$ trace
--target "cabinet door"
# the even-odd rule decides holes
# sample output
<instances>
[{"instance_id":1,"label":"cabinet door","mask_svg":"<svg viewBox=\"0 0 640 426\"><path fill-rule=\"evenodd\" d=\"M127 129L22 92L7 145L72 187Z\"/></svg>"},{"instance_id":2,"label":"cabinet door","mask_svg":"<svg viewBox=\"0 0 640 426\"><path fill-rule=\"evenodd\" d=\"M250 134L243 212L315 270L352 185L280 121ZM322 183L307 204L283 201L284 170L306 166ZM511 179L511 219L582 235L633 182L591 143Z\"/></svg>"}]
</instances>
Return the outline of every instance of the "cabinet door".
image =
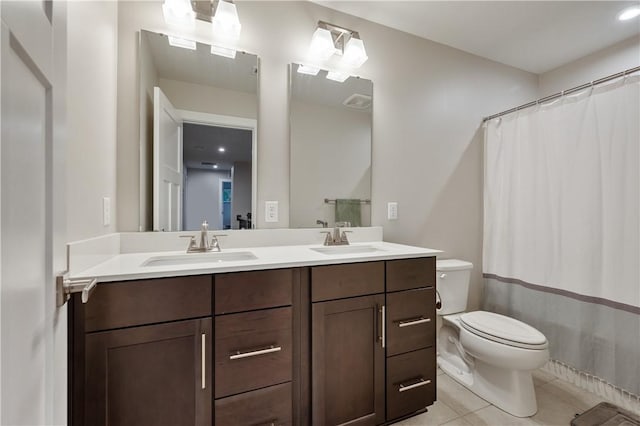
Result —
<instances>
[{"instance_id":1,"label":"cabinet door","mask_svg":"<svg viewBox=\"0 0 640 426\"><path fill-rule=\"evenodd\" d=\"M312 414L313 424L318 426L347 424L352 425L374 425L383 423L385 419L384 351L381 338L382 327L380 309L384 302L384 295L374 295L312 304Z\"/></svg>"},{"instance_id":2,"label":"cabinet door","mask_svg":"<svg viewBox=\"0 0 640 426\"><path fill-rule=\"evenodd\" d=\"M200 426L211 425L212 413L212 344L212 320L208 318L92 333L86 335L86 378L85 411L86 424L98 426L108 425L155 426L195 425Z\"/></svg>"}]
</instances>

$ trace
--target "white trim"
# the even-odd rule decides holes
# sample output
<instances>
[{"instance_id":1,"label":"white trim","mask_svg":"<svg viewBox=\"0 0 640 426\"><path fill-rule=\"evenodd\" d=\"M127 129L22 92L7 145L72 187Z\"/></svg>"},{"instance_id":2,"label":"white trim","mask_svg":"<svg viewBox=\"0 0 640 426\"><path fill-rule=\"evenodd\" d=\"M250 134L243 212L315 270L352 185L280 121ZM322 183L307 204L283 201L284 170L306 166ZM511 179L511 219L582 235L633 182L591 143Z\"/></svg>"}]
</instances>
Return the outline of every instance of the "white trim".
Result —
<instances>
[{"instance_id":1,"label":"white trim","mask_svg":"<svg viewBox=\"0 0 640 426\"><path fill-rule=\"evenodd\" d=\"M183 119L183 122L198 124L215 125L213 126L250 130L252 131L252 185L251 198L252 228L255 228L257 203L257 166L258 162L257 145L257 140L258 126L257 119L206 113L184 110L177 110Z\"/></svg>"}]
</instances>

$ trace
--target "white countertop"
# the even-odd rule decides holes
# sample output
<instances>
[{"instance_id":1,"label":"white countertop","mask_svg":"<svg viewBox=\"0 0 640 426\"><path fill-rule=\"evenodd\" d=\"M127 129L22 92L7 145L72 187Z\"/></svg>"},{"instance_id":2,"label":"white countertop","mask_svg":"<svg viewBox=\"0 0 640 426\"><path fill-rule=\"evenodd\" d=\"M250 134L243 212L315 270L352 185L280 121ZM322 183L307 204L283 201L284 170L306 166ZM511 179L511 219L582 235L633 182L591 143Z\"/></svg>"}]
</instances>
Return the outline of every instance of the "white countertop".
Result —
<instances>
[{"instance_id":1,"label":"white countertop","mask_svg":"<svg viewBox=\"0 0 640 426\"><path fill-rule=\"evenodd\" d=\"M372 242L350 244L351 247L363 246L374 247L378 250L365 253L323 254L310 249L324 247L318 244L223 249L223 252L252 252L257 259L237 261L212 262L193 264L150 266L142 266L143 263L153 257L185 255L185 251L168 251L119 254L94 266L72 274L69 279L82 279L97 278L99 282L106 282L141 279L220 273L336 264L435 256L443 252L439 250L376 241Z\"/></svg>"}]
</instances>

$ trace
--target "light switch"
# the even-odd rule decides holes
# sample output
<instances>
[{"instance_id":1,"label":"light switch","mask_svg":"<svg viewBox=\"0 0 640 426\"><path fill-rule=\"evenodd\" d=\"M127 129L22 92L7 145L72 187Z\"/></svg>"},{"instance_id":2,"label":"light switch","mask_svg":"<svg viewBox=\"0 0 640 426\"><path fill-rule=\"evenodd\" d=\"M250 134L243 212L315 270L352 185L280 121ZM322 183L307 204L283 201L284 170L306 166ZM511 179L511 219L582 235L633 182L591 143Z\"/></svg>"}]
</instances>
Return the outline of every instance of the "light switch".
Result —
<instances>
[{"instance_id":1,"label":"light switch","mask_svg":"<svg viewBox=\"0 0 640 426\"><path fill-rule=\"evenodd\" d=\"M388 220L397 220L398 218L398 203L396 202L389 202L388 205Z\"/></svg>"},{"instance_id":2,"label":"light switch","mask_svg":"<svg viewBox=\"0 0 640 426\"><path fill-rule=\"evenodd\" d=\"M265 222L278 222L278 201L266 201L265 204Z\"/></svg>"},{"instance_id":3,"label":"light switch","mask_svg":"<svg viewBox=\"0 0 640 426\"><path fill-rule=\"evenodd\" d=\"M103 225L105 226L109 226L111 222L110 218L111 216L110 210L111 212L110 203L110 198L108 197L104 197L103 200Z\"/></svg>"}]
</instances>

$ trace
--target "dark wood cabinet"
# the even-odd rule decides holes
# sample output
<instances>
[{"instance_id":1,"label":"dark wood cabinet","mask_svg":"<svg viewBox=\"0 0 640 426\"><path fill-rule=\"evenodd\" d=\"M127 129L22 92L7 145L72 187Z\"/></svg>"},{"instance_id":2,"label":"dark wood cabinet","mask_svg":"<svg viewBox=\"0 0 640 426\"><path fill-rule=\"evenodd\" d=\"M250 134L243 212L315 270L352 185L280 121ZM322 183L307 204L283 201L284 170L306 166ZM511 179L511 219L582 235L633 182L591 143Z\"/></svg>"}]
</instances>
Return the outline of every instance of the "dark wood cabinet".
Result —
<instances>
[{"instance_id":1,"label":"dark wood cabinet","mask_svg":"<svg viewBox=\"0 0 640 426\"><path fill-rule=\"evenodd\" d=\"M372 295L312 304L312 362L311 366L312 398L312 424L317 425L375 425L383 423L385 419L385 405L384 396L385 388L384 367L385 357L382 345L382 322L381 309L384 302L384 295Z\"/></svg>"},{"instance_id":2,"label":"dark wood cabinet","mask_svg":"<svg viewBox=\"0 0 640 426\"><path fill-rule=\"evenodd\" d=\"M182 277L100 284L87 304L82 304L78 295L74 295L70 313L70 426L121 426L288 425L313 426L389 424L425 410L436 399L435 322L435 258L419 258Z\"/></svg>"},{"instance_id":3,"label":"dark wood cabinet","mask_svg":"<svg viewBox=\"0 0 640 426\"><path fill-rule=\"evenodd\" d=\"M212 323L210 318L90 333L86 337L86 365L85 424L95 426L142 425L157 426L193 425L202 426L211 425L212 401L212 356L211 351Z\"/></svg>"}]
</instances>

